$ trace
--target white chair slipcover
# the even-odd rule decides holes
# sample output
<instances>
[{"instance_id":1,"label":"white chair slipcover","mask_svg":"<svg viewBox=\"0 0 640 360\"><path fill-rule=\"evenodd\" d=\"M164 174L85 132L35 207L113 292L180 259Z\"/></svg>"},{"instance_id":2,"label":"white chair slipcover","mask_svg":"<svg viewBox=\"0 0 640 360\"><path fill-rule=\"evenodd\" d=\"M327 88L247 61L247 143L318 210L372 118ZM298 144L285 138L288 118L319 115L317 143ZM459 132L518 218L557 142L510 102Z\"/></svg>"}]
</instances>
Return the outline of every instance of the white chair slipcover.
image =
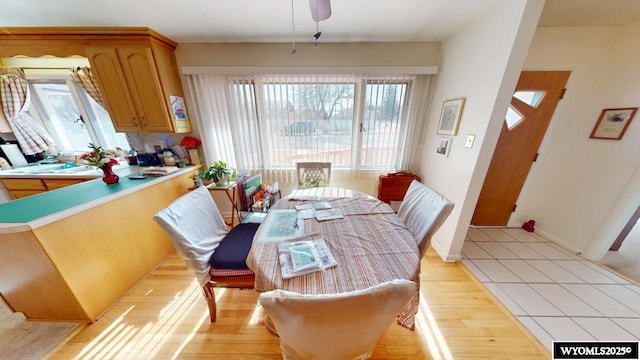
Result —
<instances>
[{"instance_id":1,"label":"white chair slipcover","mask_svg":"<svg viewBox=\"0 0 640 360\"><path fill-rule=\"evenodd\" d=\"M407 280L393 280L362 290L333 294L312 295L280 290L267 291L259 296L259 302L271 319L280 338L284 359L364 359L369 358L378 341L407 302L416 295L417 289L415 282Z\"/></svg>"},{"instance_id":2,"label":"white chair slipcover","mask_svg":"<svg viewBox=\"0 0 640 360\"><path fill-rule=\"evenodd\" d=\"M415 180L412 181L402 202L398 210L398 215L416 239L420 252L421 259L428 249L432 236L440 227L452 211L455 204L434 190Z\"/></svg>"},{"instance_id":3,"label":"white chair slipcover","mask_svg":"<svg viewBox=\"0 0 640 360\"><path fill-rule=\"evenodd\" d=\"M172 243L187 265L195 274L200 286L206 285L210 279L210 257L228 232L225 222L206 187L200 186L179 198L155 215L154 219L168 235Z\"/></svg>"}]
</instances>

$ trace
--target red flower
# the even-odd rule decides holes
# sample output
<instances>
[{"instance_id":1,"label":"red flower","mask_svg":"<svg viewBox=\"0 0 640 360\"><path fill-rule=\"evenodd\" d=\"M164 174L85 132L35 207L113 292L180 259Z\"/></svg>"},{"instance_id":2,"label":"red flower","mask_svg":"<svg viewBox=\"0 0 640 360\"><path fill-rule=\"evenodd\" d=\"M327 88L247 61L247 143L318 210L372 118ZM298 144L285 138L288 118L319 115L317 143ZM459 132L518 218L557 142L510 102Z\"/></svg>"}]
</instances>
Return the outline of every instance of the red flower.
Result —
<instances>
[{"instance_id":1,"label":"red flower","mask_svg":"<svg viewBox=\"0 0 640 360\"><path fill-rule=\"evenodd\" d=\"M194 137L189 136L185 136L182 140L181 142L181 146L182 146L189 149L190 148L195 148L199 145L201 144L201 140L198 139Z\"/></svg>"},{"instance_id":2,"label":"red flower","mask_svg":"<svg viewBox=\"0 0 640 360\"><path fill-rule=\"evenodd\" d=\"M118 160L115 158L111 158L110 160L109 158L108 165L114 166L119 164Z\"/></svg>"}]
</instances>

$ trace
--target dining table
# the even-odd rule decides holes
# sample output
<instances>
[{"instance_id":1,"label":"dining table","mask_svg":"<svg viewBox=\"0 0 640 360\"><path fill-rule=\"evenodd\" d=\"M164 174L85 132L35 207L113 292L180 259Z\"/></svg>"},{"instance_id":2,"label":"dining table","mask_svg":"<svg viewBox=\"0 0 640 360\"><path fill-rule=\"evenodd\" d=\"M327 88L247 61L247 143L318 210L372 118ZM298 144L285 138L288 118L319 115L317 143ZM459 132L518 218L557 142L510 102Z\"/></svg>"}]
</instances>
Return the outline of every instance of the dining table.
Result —
<instances>
[{"instance_id":1,"label":"dining table","mask_svg":"<svg viewBox=\"0 0 640 360\"><path fill-rule=\"evenodd\" d=\"M401 220L389 205L367 194L349 189L330 187L295 190L275 203L256 234L246 261L248 266L255 274L255 289L259 292L281 289L303 294L334 294L364 289L393 279L405 279L414 281L417 285L416 294L397 316L397 324L413 331L419 303L419 288L420 256L416 241ZM338 265L290 278L283 278L279 259L278 244L282 241L295 241L321 237ZM294 209L320 203L339 213L340 217L321 221L314 217L302 218L298 215L303 232L289 239L269 240L265 235L265 225L276 210ZM269 331L274 332L267 321Z\"/></svg>"}]
</instances>

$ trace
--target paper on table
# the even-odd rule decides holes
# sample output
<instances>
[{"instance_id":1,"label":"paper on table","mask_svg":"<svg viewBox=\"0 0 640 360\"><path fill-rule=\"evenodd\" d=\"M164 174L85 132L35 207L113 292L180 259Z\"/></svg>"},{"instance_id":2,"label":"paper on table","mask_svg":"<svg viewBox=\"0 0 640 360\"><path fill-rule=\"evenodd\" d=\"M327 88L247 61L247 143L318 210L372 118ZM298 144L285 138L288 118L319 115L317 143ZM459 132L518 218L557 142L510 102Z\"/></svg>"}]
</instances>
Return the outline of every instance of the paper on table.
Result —
<instances>
[{"instance_id":1,"label":"paper on table","mask_svg":"<svg viewBox=\"0 0 640 360\"><path fill-rule=\"evenodd\" d=\"M153 167L148 167L140 170L140 173L144 175L157 176L162 176L167 175L180 170L178 167L174 166L169 166L155 167L151 166Z\"/></svg>"},{"instance_id":2,"label":"paper on table","mask_svg":"<svg viewBox=\"0 0 640 360\"><path fill-rule=\"evenodd\" d=\"M315 247L312 241L301 241L290 247L289 250L293 267L294 272L298 272L302 270L308 270L321 266L320 256Z\"/></svg>"},{"instance_id":3,"label":"paper on table","mask_svg":"<svg viewBox=\"0 0 640 360\"><path fill-rule=\"evenodd\" d=\"M323 238L314 238L314 239L299 241L284 241L278 244L278 255L283 279L289 279L293 277L303 275L314 272L337 266L337 262L331 252ZM312 246L315 254L316 254L320 263L316 266L311 266L305 267L297 271L294 270L294 265L291 254L291 248L295 248L300 246L307 247Z\"/></svg>"},{"instance_id":4,"label":"paper on table","mask_svg":"<svg viewBox=\"0 0 640 360\"><path fill-rule=\"evenodd\" d=\"M296 209L273 209L268 212L264 221L260 228L256 241L261 242L274 242L294 238L304 234L304 230L303 228L304 222L299 219Z\"/></svg>"},{"instance_id":5,"label":"paper on table","mask_svg":"<svg viewBox=\"0 0 640 360\"><path fill-rule=\"evenodd\" d=\"M300 210L298 211L304 210L313 209L313 204L311 203L304 203L295 206L296 210Z\"/></svg>"},{"instance_id":6,"label":"paper on table","mask_svg":"<svg viewBox=\"0 0 640 360\"><path fill-rule=\"evenodd\" d=\"M298 212L298 216L302 219L309 219L314 218L314 210L312 209L306 209Z\"/></svg>"},{"instance_id":7,"label":"paper on table","mask_svg":"<svg viewBox=\"0 0 640 360\"><path fill-rule=\"evenodd\" d=\"M330 209L332 208L331 204L329 202L325 201L320 201L322 202L317 202L313 203L313 209L317 210Z\"/></svg>"},{"instance_id":8,"label":"paper on table","mask_svg":"<svg viewBox=\"0 0 640 360\"><path fill-rule=\"evenodd\" d=\"M329 202L325 201L319 201L321 202L306 203L300 204L295 206L296 210L304 210L313 209L317 210L328 209L332 208L331 204Z\"/></svg>"},{"instance_id":9,"label":"paper on table","mask_svg":"<svg viewBox=\"0 0 640 360\"><path fill-rule=\"evenodd\" d=\"M336 219L343 218L343 216L340 210L340 209L335 208L331 208L331 209L320 210L316 210L315 213L315 217L318 221L322 221Z\"/></svg>"},{"instance_id":10,"label":"paper on table","mask_svg":"<svg viewBox=\"0 0 640 360\"><path fill-rule=\"evenodd\" d=\"M285 198L288 200L294 201L296 200L300 201L311 200L319 200L321 196L317 195L290 195Z\"/></svg>"}]
</instances>

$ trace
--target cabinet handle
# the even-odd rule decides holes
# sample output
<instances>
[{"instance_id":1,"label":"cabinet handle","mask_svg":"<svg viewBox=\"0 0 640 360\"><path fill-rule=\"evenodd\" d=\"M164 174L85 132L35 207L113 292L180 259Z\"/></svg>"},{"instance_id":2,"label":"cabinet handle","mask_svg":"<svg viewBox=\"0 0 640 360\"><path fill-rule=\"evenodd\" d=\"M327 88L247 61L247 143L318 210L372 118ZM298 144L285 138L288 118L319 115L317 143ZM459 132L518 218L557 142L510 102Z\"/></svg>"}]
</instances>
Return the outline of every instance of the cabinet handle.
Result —
<instances>
[{"instance_id":1,"label":"cabinet handle","mask_svg":"<svg viewBox=\"0 0 640 360\"><path fill-rule=\"evenodd\" d=\"M132 118L134 125L138 126L138 122L136 117L135 116L133 117Z\"/></svg>"},{"instance_id":2,"label":"cabinet handle","mask_svg":"<svg viewBox=\"0 0 640 360\"><path fill-rule=\"evenodd\" d=\"M146 121L144 116L141 117L142 124L146 126L148 125Z\"/></svg>"}]
</instances>

